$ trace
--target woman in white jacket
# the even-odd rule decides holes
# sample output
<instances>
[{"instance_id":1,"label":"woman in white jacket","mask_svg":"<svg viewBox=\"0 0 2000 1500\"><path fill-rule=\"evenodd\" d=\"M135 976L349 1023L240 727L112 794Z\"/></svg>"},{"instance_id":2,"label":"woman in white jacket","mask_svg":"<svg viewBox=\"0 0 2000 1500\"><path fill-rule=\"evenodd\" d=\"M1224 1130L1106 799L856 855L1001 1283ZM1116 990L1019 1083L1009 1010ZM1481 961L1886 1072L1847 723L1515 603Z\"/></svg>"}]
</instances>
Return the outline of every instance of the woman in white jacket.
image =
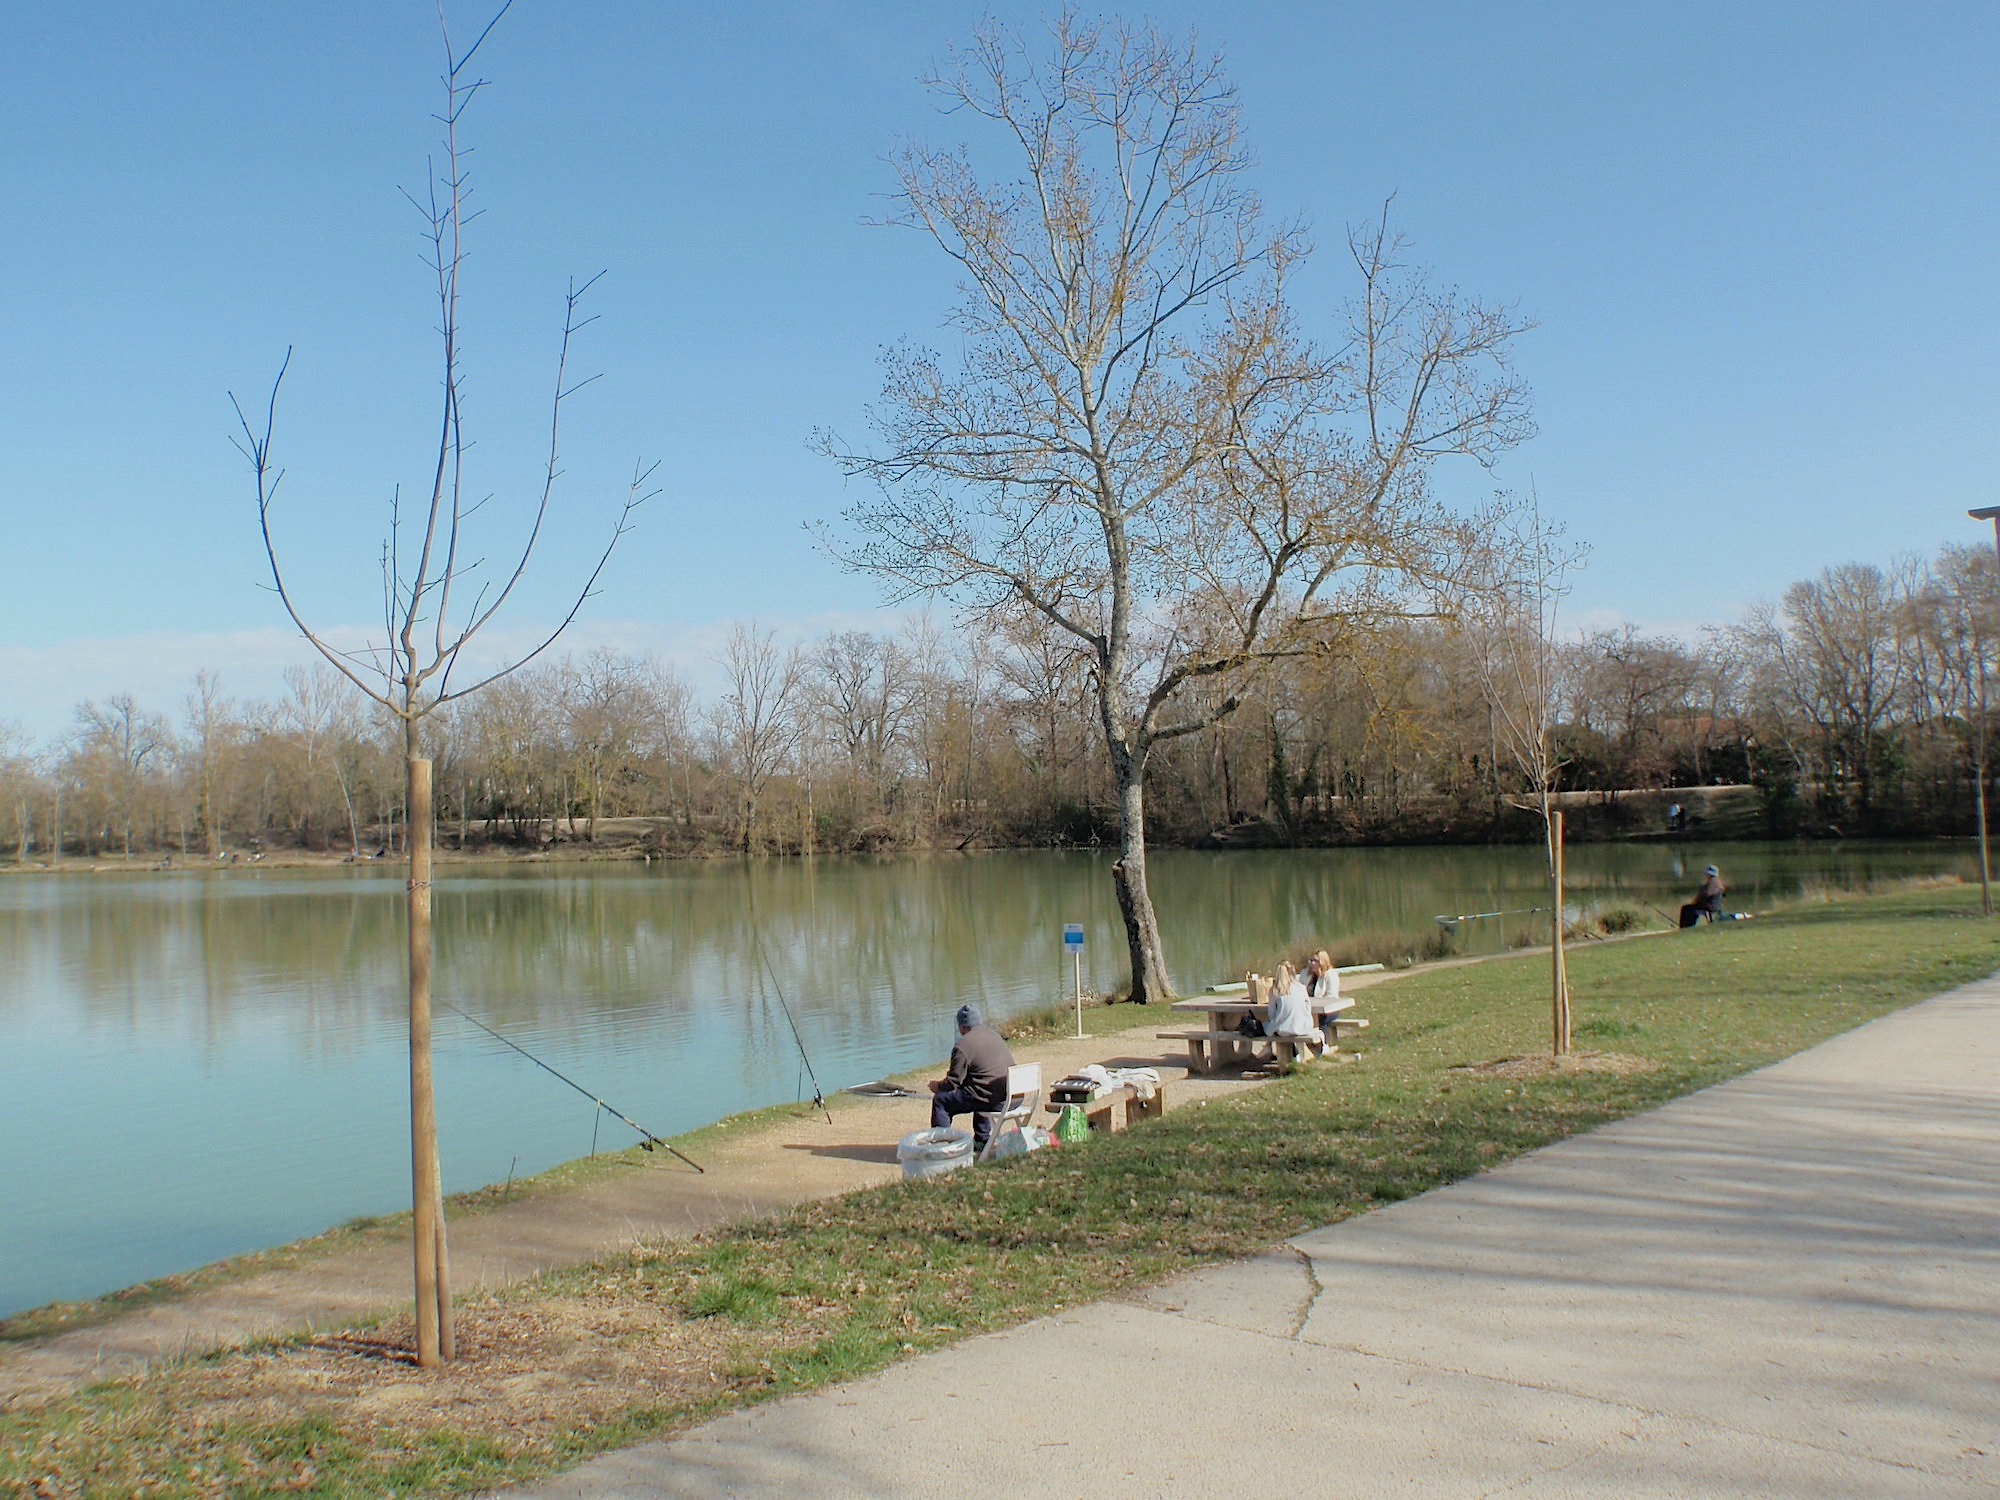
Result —
<instances>
[{"instance_id":1,"label":"woman in white jacket","mask_svg":"<svg viewBox=\"0 0 2000 1500\"><path fill-rule=\"evenodd\" d=\"M1303 1038L1312 1036L1318 1028L1314 1017L1311 998L1303 981L1295 975L1289 964L1281 964L1274 979L1264 1018L1266 1036Z\"/></svg>"},{"instance_id":2,"label":"woman in white jacket","mask_svg":"<svg viewBox=\"0 0 2000 1500\"><path fill-rule=\"evenodd\" d=\"M1327 950L1321 948L1308 959L1302 984L1308 998L1309 1005L1322 1012L1339 999L1339 973ZM1325 1024L1327 1041L1330 1046L1336 1041L1330 1012Z\"/></svg>"}]
</instances>

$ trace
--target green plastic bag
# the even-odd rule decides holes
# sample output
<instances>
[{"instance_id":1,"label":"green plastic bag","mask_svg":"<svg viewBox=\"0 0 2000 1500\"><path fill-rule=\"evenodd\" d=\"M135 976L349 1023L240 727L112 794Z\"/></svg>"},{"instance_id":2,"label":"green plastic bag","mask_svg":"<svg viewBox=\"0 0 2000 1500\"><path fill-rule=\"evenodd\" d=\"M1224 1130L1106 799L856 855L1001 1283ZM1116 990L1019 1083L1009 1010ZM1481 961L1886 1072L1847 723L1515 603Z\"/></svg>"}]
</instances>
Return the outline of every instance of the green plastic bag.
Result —
<instances>
[{"instance_id":1,"label":"green plastic bag","mask_svg":"<svg viewBox=\"0 0 2000 1500\"><path fill-rule=\"evenodd\" d=\"M1084 1142L1090 1134L1087 1120L1081 1108L1073 1103L1064 1107L1056 1122L1055 1131L1056 1139L1064 1144L1074 1144Z\"/></svg>"}]
</instances>

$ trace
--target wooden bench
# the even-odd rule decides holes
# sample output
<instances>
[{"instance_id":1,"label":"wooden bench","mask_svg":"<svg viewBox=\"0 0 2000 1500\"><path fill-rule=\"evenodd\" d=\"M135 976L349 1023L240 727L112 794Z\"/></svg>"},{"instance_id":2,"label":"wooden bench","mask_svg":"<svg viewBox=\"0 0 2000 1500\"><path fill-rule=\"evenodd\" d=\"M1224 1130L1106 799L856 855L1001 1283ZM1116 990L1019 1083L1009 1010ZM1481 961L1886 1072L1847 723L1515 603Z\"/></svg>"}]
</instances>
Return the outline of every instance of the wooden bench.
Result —
<instances>
[{"instance_id":1,"label":"wooden bench","mask_svg":"<svg viewBox=\"0 0 2000 1500\"><path fill-rule=\"evenodd\" d=\"M1083 1113L1090 1129L1107 1133L1116 1133L1125 1130L1130 1122L1162 1117L1168 1110L1168 1087L1162 1082L1150 1099L1140 1098L1131 1085L1118 1085L1107 1090L1101 1090L1089 1101L1075 1104ZM1069 1105L1048 1101L1045 1107L1057 1116Z\"/></svg>"},{"instance_id":2,"label":"wooden bench","mask_svg":"<svg viewBox=\"0 0 2000 1500\"><path fill-rule=\"evenodd\" d=\"M1337 1042L1330 1047L1323 1031L1304 1037L1279 1037L1247 1036L1235 1030L1207 1030L1203 1031L1158 1031L1156 1039L1181 1041L1188 1045L1191 1071L1205 1074L1235 1063L1247 1063L1257 1056L1256 1048L1270 1044L1272 1060L1285 1064L1327 1057L1338 1051ZM1333 1028L1335 1038L1356 1033L1370 1024L1366 1018L1329 1016L1324 1024Z\"/></svg>"}]
</instances>

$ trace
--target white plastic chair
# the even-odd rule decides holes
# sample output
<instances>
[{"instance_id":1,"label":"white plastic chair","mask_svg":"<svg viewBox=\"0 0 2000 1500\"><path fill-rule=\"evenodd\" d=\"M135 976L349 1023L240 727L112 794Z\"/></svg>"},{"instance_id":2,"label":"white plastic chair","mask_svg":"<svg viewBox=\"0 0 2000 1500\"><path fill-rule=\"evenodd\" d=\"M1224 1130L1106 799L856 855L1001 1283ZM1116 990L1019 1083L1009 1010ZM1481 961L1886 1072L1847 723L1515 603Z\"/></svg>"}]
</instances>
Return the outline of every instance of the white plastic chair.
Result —
<instances>
[{"instance_id":1,"label":"white plastic chair","mask_svg":"<svg viewBox=\"0 0 2000 1500\"><path fill-rule=\"evenodd\" d=\"M979 1112L992 1122L985 1149L978 1158L982 1163L988 1159L1003 1127L1011 1122L1025 1125L1032 1122L1041 1102L1042 1088L1042 1073L1040 1063L1010 1065L1007 1078L1008 1102L1001 1110Z\"/></svg>"}]
</instances>

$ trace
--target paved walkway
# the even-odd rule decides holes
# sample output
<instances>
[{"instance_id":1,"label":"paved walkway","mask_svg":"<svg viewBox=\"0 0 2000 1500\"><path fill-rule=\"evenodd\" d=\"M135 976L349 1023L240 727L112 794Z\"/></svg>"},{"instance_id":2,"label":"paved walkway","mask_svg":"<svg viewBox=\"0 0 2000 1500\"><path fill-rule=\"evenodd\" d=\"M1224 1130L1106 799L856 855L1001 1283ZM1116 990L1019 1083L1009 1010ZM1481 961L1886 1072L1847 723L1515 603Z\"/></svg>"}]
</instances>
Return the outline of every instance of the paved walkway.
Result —
<instances>
[{"instance_id":1,"label":"paved walkway","mask_svg":"<svg viewBox=\"0 0 2000 1500\"><path fill-rule=\"evenodd\" d=\"M910 1361L867 1381L727 1416L675 1440L608 1456L531 1493L546 1497L760 1494L1131 1495L1938 1496L2000 1493L2000 982L1985 981L1884 1019L1775 1067L1540 1152L1477 1178L1303 1237L1279 1251Z\"/></svg>"}]
</instances>

